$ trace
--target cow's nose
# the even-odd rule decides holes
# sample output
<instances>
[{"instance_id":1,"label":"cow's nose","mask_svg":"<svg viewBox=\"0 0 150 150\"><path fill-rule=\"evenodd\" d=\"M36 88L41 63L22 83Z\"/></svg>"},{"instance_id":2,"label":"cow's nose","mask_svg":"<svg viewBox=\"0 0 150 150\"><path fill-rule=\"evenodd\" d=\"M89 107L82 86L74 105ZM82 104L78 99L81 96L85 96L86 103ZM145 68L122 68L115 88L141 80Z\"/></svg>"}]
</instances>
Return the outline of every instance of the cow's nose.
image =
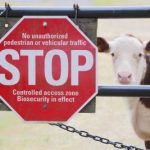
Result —
<instances>
[{"instance_id":1,"label":"cow's nose","mask_svg":"<svg viewBox=\"0 0 150 150\"><path fill-rule=\"evenodd\" d=\"M130 83L132 78L132 74L128 72L119 72L118 75L118 81L122 84L129 84Z\"/></svg>"}]
</instances>

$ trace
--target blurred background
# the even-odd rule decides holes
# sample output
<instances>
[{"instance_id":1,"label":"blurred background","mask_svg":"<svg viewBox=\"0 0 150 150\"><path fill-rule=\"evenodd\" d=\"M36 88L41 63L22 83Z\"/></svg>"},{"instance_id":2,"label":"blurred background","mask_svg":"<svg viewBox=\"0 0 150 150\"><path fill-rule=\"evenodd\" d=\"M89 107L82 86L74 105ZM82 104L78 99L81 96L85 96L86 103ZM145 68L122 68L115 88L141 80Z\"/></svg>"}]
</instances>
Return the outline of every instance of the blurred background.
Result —
<instances>
[{"instance_id":1,"label":"blurred background","mask_svg":"<svg viewBox=\"0 0 150 150\"><path fill-rule=\"evenodd\" d=\"M96 149L105 150L114 150L115 148L110 145L105 145L87 138L83 138L75 134L73 134L47 124L31 124L25 123L17 117L15 113L10 112L0 111L0 150L71 150L98 150ZM108 138L113 141L118 141L125 144L130 145L134 145L138 147L144 148L143 141L136 136L130 122L130 118L126 106L124 98L106 97L97 97L96 108L96 114L78 114L74 116L74 118L69 121L68 124L75 127L80 130L84 130L90 132L91 134L98 135L103 137ZM109 40L114 38L123 34L129 33L134 35L138 37L144 41L150 40L150 19L99 19L98 22L97 36L101 36ZM116 5L150 5L150 0L87 0L32 0L6 0L11 6L57 6L73 6L74 3L78 3L80 7L81 6L100 6L109 5L107 6ZM98 82L101 84L115 84L112 64L111 57L107 54L99 54L98 59L99 59L98 64L99 73ZM3 6L5 1L0 0L0 5Z\"/></svg>"},{"instance_id":2,"label":"blurred background","mask_svg":"<svg viewBox=\"0 0 150 150\"><path fill-rule=\"evenodd\" d=\"M146 5L150 4L150 0L125 0L127 1L123 0L64 0L66 1L62 0L8 0L6 1L1 0L0 3L0 5L4 5L5 2L7 2L11 4L9 5L20 6L34 6L32 5L37 6L72 6L74 2L75 3L78 3L79 5L86 6L94 6L111 5Z\"/></svg>"}]
</instances>

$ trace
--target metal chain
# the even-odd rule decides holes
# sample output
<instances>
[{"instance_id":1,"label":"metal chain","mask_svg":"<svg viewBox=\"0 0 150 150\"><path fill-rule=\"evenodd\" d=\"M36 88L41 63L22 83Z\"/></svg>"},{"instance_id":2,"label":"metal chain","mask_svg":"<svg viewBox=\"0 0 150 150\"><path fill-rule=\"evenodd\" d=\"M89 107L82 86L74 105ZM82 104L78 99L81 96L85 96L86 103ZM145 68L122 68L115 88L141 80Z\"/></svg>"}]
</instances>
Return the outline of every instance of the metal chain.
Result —
<instances>
[{"instance_id":1,"label":"metal chain","mask_svg":"<svg viewBox=\"0 0 150 150\"><path fill-rule=\"evenodd\" d=\"M109 139L98 136L93 135L85 131L80 131L71 126L68 126L64 124L60 123L49 123L50 125L59 127L60 128L67 131L72 133L76 133L80 135L82 137L90 138L94 140L95 141L105 144L108 144L113 146L118 149L133 150L143 150L145 149L138 148L134 146L129 146L122 144L124 143L110 141Z\"/></svg>"}]
</instances>

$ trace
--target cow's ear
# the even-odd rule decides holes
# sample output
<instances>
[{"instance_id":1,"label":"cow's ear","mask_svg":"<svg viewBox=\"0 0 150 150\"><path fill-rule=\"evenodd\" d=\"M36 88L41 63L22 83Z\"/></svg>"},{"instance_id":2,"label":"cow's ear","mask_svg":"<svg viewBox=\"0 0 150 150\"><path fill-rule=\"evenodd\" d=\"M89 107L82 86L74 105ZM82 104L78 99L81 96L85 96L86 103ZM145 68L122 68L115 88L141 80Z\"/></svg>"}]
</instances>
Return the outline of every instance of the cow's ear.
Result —
<instances>
[{"instance_id":1,"label":"cow's ear","mask_svg":"<svg viewBox=\"0 0 150 150\"><path fill-rule=\"evenodd\" d=\"M109 52L109 44L105 39L101 37L97 37L97 45L99 52Z\"/></svg>"},{"instance_id":2,"label":"cow's ear","mask_svg":"<svg viewBox=\"0 0 150 150\"><path fill-rule=\"evenodd\" d=\"M146 41L145 48L146 52L150 52L150 41L148 41L147 43Z\"/></svg>"}]
</instances>

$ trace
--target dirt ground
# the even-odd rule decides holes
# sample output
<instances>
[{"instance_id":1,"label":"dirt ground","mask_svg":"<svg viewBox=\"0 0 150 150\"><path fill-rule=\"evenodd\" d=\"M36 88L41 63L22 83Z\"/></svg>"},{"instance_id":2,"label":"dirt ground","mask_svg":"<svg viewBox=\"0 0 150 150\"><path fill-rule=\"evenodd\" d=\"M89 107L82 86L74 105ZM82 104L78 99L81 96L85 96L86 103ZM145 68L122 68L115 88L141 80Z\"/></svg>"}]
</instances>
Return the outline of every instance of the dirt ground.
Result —
<instances>
[{"instance_id":1,"label":"dirt ground","mask_svg":"<svg viewBox=\"0 0 150 150\"><path fill-rule=\"evenodd\" d=\"M73 134L47 124L27 124L22 122L14 113L10 112L0 112L0 150L71 150L98 150L114 150L115 148L110 145L107 145L96 142L88 138L83 138L76 134ZM125 103L124 98L106 97L97 97L96 110L96 114L78 114L72 119L67 123L70 125L75 127L80 130L85 130L92 134L101 136L109 139L113 141L118 141L128 145L134 145L138 147L143 147L143 141L138 138L135 134L130 123L129 115ZM149 19L129 20L113 20L99 20L98 36L102 36L110 40L122 34L129 33L133 34L137 36L143 40L149 40L150 21ZM115 84L114 80L113 69L110 57L106 54L99 54L99 63L98 67L99 71L99 80L98 78L100 84Z\"/></svg>"}]
</instances>

